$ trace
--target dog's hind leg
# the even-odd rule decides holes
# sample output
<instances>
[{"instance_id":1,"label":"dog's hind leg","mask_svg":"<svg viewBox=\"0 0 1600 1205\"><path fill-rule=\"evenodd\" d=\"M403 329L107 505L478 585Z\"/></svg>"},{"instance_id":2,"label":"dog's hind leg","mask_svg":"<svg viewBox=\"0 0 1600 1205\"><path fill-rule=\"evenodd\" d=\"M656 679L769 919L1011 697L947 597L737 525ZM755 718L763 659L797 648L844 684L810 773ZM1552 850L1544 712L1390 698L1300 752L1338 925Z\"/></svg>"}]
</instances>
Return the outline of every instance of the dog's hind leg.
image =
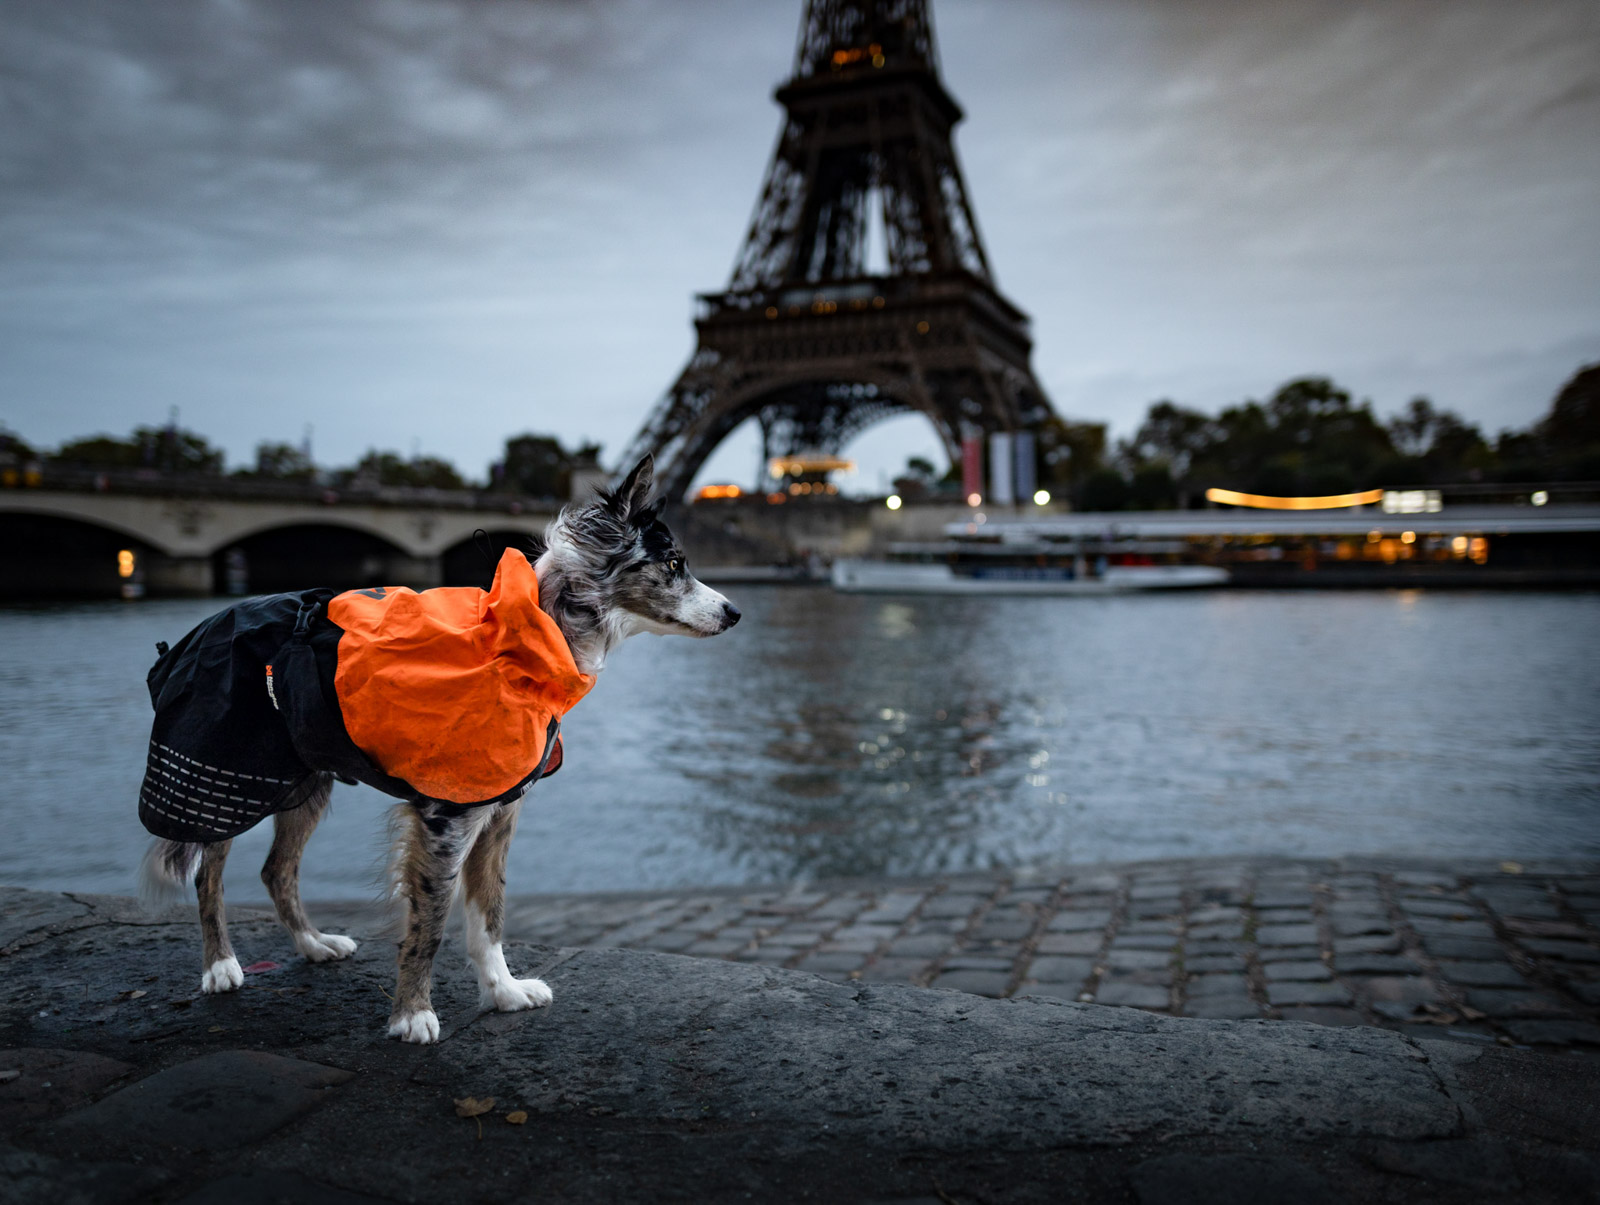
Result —
<instances>
[{"instance_id":1,"label":"dog's hind leg","mask_svg":"<svg viewBox=\"0 0 1600 1205\"><path fill-rule=\"evenodd\" d=\"M223 870L231 845L231 839L204 844L196 879L196 886L202 935L204 970L201 983L201 991L209 994L235 991L243 984L243 973L229 943L223 896Z\"/></svg>"},{"instance_id":2,"label":"dog's hind leg","mask_svg":"<svg viewBox=\"0 0 1600 1205\"><path fill-rule=\"evenodd\" d=\"M462 866L491 809L486 807L466 811L432 803L402 806L397 817L395 884L404 906L403 928L398 960L398 980L387 1033L406 1042L427 1043L439 1040L439 1021L431 1006L431 972Z\"/></svg>"},{"instance_id":3,"label":"dog's hind leg","mask_svg":"<svg viewBox=\"0 0 1600 1205\"><path fill-rule=\"evenodd\" d=\"M498 806L466 858L463 875L464 906L467 949L480 983L480 1008L511 1012L550 1004L553 993L540 979L516 979L509 970L502 951L506 858L521 806L521 800Z\"/></svg>"},{"instance_id":4,"label":"dog's hind leg","mask_svg":"<svg viewBox=\"0 0 1600 1205\"><path fill-rule=\"evenodd\" d=\"M322 933L312 926L305 914L300 898L298 876L300 861L305 845L328 807L332 784L332 775L315 774L301 787L302 803L274 815L275 836L271 849L261 872L261 877L274 903L279 919L291 935L298 951L313 963L346 958L355 952L358 943L347 936Z\"/></svg>"}]
</instances>

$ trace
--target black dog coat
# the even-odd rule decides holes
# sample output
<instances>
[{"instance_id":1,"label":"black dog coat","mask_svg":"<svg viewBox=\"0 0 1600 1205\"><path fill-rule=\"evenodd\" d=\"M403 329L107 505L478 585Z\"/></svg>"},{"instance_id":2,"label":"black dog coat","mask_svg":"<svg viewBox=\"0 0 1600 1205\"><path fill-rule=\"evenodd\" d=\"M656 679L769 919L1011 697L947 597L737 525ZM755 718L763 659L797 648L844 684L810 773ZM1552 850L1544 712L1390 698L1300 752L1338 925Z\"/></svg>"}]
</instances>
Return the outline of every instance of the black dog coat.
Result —
<instances>
[{"instance_id":1,"label":"black dog coat","mask_svg":"<svg viewBox=\"0 0 1600 1205\"><path fill-rule=\"evenodd\" d=\"M155 716L139 810L140 820L153 835L177 841L208 842L230 838L299 800L298 789L317 771L365 783L397 798L469 807L514 800L561 765L560 718L594 683L579 671L554 621L538 608L537 579L523 554L507 549L489 593L475 588L308 591L252 598L209 618L161 655L147 677Z\"/></svg>"}]
</instances>

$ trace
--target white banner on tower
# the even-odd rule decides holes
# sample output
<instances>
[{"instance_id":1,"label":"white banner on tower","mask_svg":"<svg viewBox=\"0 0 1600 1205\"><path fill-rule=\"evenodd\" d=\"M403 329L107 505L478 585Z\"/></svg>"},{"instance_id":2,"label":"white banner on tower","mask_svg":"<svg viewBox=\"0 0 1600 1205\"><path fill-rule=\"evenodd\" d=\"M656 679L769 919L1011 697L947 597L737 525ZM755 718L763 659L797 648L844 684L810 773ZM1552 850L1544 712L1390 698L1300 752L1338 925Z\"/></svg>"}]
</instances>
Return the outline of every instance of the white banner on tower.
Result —
<instances>
[{"instance_id":1,"label":"white banner on tower","mask_svg":"<svg viewBox=\"0 0 1600 1205\"><path fill-rule=\"evenodd\" d=\"M989 500L993 505L1004 506L1014 505L1015 500L1014 488L1012 435L1006 432L994 432L989 435L990 451L990 489Z\"/></svg>"},{"instance_id":2,"label":"white banner on tower","mask_svg":"<svg viewBox=\"0 0 1600 1205\"><path fill-rule=\"evenodd\" d=\"M1014 434L1015 488L1016 500L1023 505L1031 500L1037 488L1035 437L1032 431L1020 431Z\"/></svg>"}]
</instances>

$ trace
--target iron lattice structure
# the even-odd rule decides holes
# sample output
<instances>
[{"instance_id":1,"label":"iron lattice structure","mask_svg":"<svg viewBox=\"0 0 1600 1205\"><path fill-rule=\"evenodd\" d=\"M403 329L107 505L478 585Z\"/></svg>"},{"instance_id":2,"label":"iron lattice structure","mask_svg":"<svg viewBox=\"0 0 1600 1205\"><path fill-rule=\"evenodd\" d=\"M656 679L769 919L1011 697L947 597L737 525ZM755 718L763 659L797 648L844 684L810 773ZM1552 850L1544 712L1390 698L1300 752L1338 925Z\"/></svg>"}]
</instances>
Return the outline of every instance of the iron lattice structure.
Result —
<instances>
[{"instance_id":1,"label":"iron lattice structure","mask_svg":"<svg viewBox=\"0 0 1600 1205\"><path fill-rule=\"evenodd\" d=\"M765 457L836 455L859 431L897 412L918 412L929 418L954 460L964 433L1029 430L1051 415L1050 405L1031 370L1028 319L995 285L953 145L951 132L963 113L940 82L934 32L926 0L808 0L791 78L774 93L786 114L754 215L726 291L698 296L697 351L651 414L622 461L624 468L648 451L656 455L658 479L670 497L680 498L715 447L745 420L759 421Z\"/></svg>"}]
</instances>

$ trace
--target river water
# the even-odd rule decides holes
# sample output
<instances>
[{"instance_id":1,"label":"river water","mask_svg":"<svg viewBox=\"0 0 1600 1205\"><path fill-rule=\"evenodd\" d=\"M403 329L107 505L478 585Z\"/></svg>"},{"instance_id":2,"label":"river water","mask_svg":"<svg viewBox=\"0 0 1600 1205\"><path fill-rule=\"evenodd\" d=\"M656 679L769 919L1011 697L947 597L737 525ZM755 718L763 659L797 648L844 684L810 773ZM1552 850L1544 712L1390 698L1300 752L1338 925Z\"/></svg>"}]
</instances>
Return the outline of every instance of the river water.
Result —
<instances>
[{"instance_id":1,"label":"river water","mask_svg":"<svg viewBox=\"0 0 1600 1205\"><path fill-rule=\"evenodd\" d=\"M1101 598L897 598L837 595L825 587L748 587L729 590L747 616L738 628L712 641L643 637L626 644L565 725L566 767L532 793L510 857L513 892L634 889L1172 856L1392 854L1502 858L1600 855L1600 594L1216 592ZM143 680L157 639L173 641L221 603L199 600L0 608L0 752L8 824L0 849L0 884L126 893L146 840L134 814L151 714ZM312 897L368 896L380 876L383 796L342 785L305 858L305 892ZM227 882L235 898L264 898L256 876L271 833L268 824L236 842Z\"/></svg>"}]
</instances>

